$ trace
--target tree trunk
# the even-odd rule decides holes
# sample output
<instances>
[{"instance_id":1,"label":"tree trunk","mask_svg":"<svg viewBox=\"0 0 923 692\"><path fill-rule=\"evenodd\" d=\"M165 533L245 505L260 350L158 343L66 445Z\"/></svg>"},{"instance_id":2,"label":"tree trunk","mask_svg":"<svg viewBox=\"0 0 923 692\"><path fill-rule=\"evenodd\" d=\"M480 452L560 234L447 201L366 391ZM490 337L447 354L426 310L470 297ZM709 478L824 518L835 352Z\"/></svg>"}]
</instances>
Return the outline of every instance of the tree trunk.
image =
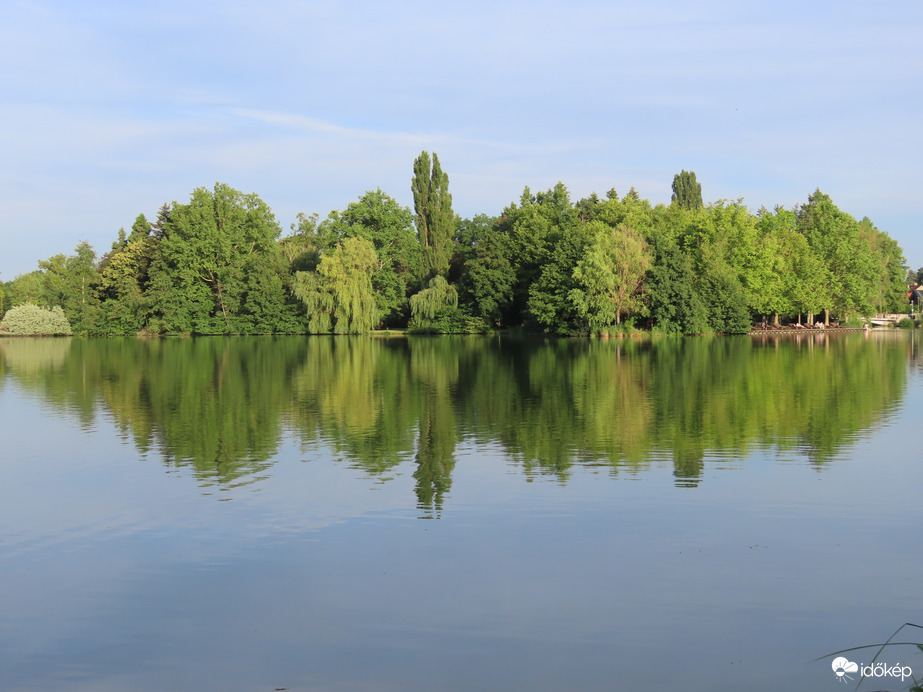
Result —
<instances>
[{"instance_id":1,"label":"tree trunk","mask_svg":"<svg viewBox=\"0 0 923 692\"><path fill-rule=\"evenodd\" d=\"M216 282L216 286L218 294L219 303L226 326L229 334L230 332L230 327L228 315L226 310L221 287L220 283Z\"/></svg>"}]
</instances>

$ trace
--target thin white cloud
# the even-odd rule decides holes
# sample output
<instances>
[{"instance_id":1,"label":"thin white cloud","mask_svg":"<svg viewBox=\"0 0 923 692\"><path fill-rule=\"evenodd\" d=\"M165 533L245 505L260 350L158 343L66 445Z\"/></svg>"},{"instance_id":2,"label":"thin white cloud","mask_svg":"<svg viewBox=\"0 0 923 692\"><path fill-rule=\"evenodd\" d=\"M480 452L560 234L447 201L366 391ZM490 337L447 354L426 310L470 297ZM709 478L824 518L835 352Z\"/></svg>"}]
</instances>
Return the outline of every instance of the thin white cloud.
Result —
<instances>
[{"instance_id":1,"label":"thin white cloud","mask_svg":"<svg viewBox=\"0 0 923 692\"><path fill-rule=\"evenodd\" d=\"M442 140L445 136L415 134L396 132L386 132L360 129L347 127L300 115L281 112L273 112L255 109L237 108L232 111L242 117L252 119L270 125L281 126L310 133L331 134L350 139L370 140L398 144L408 144L416 146L429 146Z\"/></svg>"},{"instance_id":2,"label":"thin white cloud","mask_svg":"<svg viewBox=\"0 0 923 692\"><path fill-rule=\"evenodd\" d=\"M681 168L696 170L707 198L744 198L749 205L801 202L818 186L851 213L896 219L891 233L923 264L923 241L917 232L922 144L916 123L923 96L914 86L923 78L923 6L898 1L867 5L831 1L743 5L711 0L643 5L580 0L565 7L547 1L442 5L413 1L393 5L371 3L211 1L191 5L174 0L142 6L98 0L76 5L58 0L0 2L0 61L17 67L0 72L0 145L5 165L0 170L0 277L31 269L50 244L66 253L83 237L105 249L119 227L216 179L259 194L274 208L283 227L300 211L325 213L378 186L408 205L412 160L423 149L437 151L450 176L456 209L463 214L498 213L528 185L535 191L563 180L575 198L615 186L622 194L632 185L655 202L668 201L671 176Z\"/></svg>"}]
</instances>

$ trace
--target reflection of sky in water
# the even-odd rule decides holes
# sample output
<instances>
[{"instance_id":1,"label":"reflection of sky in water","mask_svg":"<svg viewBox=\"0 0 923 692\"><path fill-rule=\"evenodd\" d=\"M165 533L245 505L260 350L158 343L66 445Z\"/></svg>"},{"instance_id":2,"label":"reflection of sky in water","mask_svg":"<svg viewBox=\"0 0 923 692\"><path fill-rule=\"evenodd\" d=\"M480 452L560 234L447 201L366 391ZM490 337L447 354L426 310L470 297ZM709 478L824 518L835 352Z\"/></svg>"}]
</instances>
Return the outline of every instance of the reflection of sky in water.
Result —
<instances>
[{"instance_id":1,"label":"reflection of sky in water","mask_svg":"<svg viewBox=\"0 0 923 692\"><path fill-rule=\"evenodd\" d=\"M697 488L675 487L671 461L657 458L638 472L573 466L566 483L551 475L527 475L494 443L463 442L457 452L450 493L439 521L418 521L411 459L387 472L387 482L337 461L322 447L304 449L287 436L265 478L244 487L200 486L189 468L166 470L156 457L141 460L131 444L119 441L108 417L100 416L90 434L8 384L0 394L5 446L0 472L0 684L3 690L330 689L558 690L569 689L817 690L836 684L827 661L810 662L828 651L882 640L904 621L920 619L919 411L923 410L923 382L912 371L901 410L818 471L794 450L782 456L761 449L742 457L709 455Z\"/></svg>"}]
</instances>

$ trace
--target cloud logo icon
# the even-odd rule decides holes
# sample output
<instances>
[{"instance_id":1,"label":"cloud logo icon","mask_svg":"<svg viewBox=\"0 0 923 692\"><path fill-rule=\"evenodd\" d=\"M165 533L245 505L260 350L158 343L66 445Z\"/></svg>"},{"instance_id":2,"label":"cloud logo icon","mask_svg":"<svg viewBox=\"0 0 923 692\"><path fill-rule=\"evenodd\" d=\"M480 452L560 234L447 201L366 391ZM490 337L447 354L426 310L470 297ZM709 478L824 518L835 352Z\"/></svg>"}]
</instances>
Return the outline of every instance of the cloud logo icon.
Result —
<instances>
[{"instance_id":1,"label":"cloud logo icon","mask_svg":"<svg viewBox=\"0 0 923 692\"><path fill-rule=\"evenodd\" d=\"M850 679L847 673L854 673L858 672L858 665L854 662L850 661L844 657L838 657L832 661L832 668L837 677L845 683L847 678Z\"/></svg>"}]
</instances>

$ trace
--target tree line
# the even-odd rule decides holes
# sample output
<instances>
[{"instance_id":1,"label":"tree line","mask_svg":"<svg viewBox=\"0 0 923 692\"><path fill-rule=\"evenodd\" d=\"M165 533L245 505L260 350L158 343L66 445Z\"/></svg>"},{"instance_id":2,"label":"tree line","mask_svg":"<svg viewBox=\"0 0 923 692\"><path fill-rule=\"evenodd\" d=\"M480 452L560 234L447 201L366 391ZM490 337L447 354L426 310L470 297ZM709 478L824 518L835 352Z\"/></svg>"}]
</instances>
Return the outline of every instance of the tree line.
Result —
<instances>
[{"instance_id":1,"label":"tree line","mask_svg":"<svg viewBox=\"0 0 923 692\"><path fill-rule=\"evenodd\" d=\"M411 184L414 203L412 211L378 188L325 218L301 213L286 235L268 206L257 194L246 194L221 183L194 190L186 203L164 204L153 221L140 214L127 233L123 230L102 257L85 241L70 255L59 254L38 263L38 269L0 285L0 310L26 305L61 309L75 335L364 333L379 327L443 333L480 332L503 328L563 335L606 334L641 328L663 333L746 333L755 319L840 320L905 309L908 274L902 250L896 241L866 218L857 221L818 189L796 208L751 211L739 200L705 204L694 172L683 171L674 177L672 203L652 205L632 188L621 198L614 189L573 202L564 183L535 194L528 188L497 216L459 217L453 210L448 177L435 153L423 152L414 162Z\"/></svg>"}]
</instances>

